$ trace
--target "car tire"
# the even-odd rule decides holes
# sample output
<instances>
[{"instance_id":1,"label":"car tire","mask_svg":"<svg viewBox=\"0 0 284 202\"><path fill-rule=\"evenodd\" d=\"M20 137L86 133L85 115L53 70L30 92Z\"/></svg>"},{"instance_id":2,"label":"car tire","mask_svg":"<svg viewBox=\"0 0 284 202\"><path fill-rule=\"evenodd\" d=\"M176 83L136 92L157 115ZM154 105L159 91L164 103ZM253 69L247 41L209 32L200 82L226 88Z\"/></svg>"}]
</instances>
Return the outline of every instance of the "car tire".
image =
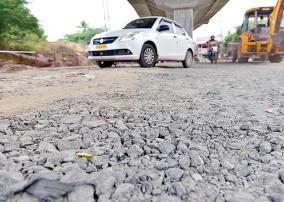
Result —
<instances>
[{"instance_id":1,"label":"car tire","mask_svg":"<svg viewBox=\"0 0 284 202\"><path fill-rule=\"evenodd\" d=\"M242 56L238 59L238 63L248 63L249 57L246 57Z\"/></svg>"},{"instance_id":2,"label":"car tire","mask_svg":"<svg viewBox=\"0 0 284 202\"><path fill-rule=\"evenodd\" d=\"M138 61L141 67L154 67L156 65L157 61L157 53L153 45L149 44L144 44L141 52L139 61Z\"/></svg>"},{"instance_id":3,"label":"car tire","mask_svg":"<svg viewBox=\"0 0 284 202\"><path fill-rule=\"evenodd\" d=\"M97 65L101 68L105 68L110 67L115 63L111 61L97 61Z\"/></svg>"},{"instance_id":4,"label":"car tire","mask_svg":"<svg viewBox=\"0 0 284 202\"><path fill-rule=\"evenodd\" d=\"M190 68L192 66L193 62L193 56L192 52L188 50L186 54L185 60L182 62L184 68Z\"/></svg>"},{"instance_id":5,"label":"car tire","mask_svg":"<svg viewBox=\"0 0 284 202\"><path fill-rule=\"evenodd\" d=\"M282 59L280 55L276 55L272 56L269 56L269 61L272 63L279 63L283 60Z\"/></svg>"}]
</instances>

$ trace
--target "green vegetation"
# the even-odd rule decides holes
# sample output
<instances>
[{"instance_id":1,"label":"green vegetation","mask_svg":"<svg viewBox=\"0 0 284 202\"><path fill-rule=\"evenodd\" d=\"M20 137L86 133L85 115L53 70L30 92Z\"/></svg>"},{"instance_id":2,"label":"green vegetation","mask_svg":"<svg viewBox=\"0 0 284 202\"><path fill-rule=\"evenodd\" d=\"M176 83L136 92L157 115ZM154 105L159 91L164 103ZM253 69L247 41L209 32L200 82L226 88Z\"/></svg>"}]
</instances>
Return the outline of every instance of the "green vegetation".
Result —
<instances>
[{"instance_id":1,"label":"green vegetation","mask_svg":"<svg viewBox=\"0 0 284 202\"><path fill-rule=\"evenodd\" d=\"M67 34L64 36L64 40L65 40L77 43L84 44L88 44L88 43L94 35L98 34L104 31L104 29L100 28L95 28L89 27L89 25L84 21L82 21L78 27L80 30L81 31L71 34Z\"/></svg>"},{"instance_id":2,"label":"green vegetation","mask_svg":"<svg viewBox=\"0 0 284 202\"><path fill-rule=\"evenodd\" d=\"M232 33L230 33L225 37L225 41L224 46L225 46L225 50L227 50L228 44L228 43L237 42L240 40L241 30L241 26L237 26L239 27L236 27L236 31Z\"/></svg>"},{"instance_id":3,"label":"green vegetation","mask_svg":"<svg viewBox=\"0 0 284 202\"><path fill-rule=\"evenodd\" d=\"M39 43L46 43L46 38L43 30L40 26L37 18L31 14L30 10L26 6L27 2L24 0L1 0L0 3L0 48L19 50L34 50Z\"/></svg>"}]
</instances>

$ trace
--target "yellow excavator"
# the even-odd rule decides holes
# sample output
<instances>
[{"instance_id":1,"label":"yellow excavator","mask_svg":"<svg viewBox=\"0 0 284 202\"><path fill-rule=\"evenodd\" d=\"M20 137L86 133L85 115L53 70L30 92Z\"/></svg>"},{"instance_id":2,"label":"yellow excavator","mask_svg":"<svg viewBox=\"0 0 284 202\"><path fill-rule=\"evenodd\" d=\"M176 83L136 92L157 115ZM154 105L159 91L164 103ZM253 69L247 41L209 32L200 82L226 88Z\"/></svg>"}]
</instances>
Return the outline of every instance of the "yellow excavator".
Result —
<instances>
[{"instance_id":1,"label":"yellow excavator","mask_svg":"<svg viewBox=\"0 0 284 202\"><path fill-rule=\"evenodd\" d=\"M233 62L247 63L249 60L249 58L257 58L263 61L269 59L270 62L275 63L280 63L284 55L284 0L278 0L278 1L275 7L260 7L251 9L246 12L243 23L241 28L242 32L239 43L233 48L232 57Z\"/></svg>"}]
</instances>

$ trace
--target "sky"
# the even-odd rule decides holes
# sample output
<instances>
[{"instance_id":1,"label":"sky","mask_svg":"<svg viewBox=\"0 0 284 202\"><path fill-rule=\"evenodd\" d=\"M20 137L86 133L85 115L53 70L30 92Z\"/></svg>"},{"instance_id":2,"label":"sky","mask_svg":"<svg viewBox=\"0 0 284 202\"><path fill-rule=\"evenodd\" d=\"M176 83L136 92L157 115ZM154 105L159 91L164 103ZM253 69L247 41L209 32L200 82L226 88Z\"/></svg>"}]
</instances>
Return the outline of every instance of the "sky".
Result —
<instances>
[{"instance_id":1,"label":"sky","mask_svg":"<svg viewBox=\"0 0 284 202\"><path fill-rule=\"evenodd\" d=\"M65 34L69 34L78 31L77 27L83 19L92 27L104 27L105 23L104 16L104 11L103 0L28 0L28 6L33 14L38 18L40 23L44 29L49 41L54 41L64 37ZM204 25L194 31L194 39L205 37L212 35L217 35L221 34L226 35L230 31L234 31L235 27L242 24L243 17L246 10L253 7L262 6L274 6L277 0L230 0L228 4L213 17L207 25ZM125 0L105 0L108 1L109 18L110 30L120 29L130 21L139 17L138 16L130 4Z\"/></svg>"}]
</instances>

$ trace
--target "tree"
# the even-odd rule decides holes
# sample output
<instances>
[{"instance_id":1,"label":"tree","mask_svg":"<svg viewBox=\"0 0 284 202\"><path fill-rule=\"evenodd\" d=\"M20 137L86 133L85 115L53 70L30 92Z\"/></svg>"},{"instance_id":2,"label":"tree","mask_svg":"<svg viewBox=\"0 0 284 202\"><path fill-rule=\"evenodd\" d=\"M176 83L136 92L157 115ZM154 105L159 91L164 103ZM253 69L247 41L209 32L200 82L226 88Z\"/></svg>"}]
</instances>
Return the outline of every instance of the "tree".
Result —
<instances>
[{"instance_id":1,"label":"tree","mask_svg":"<svg viewBox=\"0 0 284 202\"><path fill-rule=\"evenodd\" d=\"M237 26L236 29L236 31L232 33L229 32L227 36L225 38L224 47L225 45L225 50L227 50L228 44L228 43L233 42L238 42L240 40L241 30L241 26Z\"/></svg>"},{"instance_id":2,"label":"tree","mask_svg":"<svg viewBox=\"0 0 284 202\"><path fill-rule=\"evenodd\" d=\"M6 46L10 43L17 43L17 42L21 43L25 40L30 39L35 39L39 40L41 39L45 40L44 31L40 26L37 18L31 14L30 10L26 6L27 2L24 0L1 0L0 3L0 43L2 46Z\"/></svg>"},{"instance_id":3,"label":"tree","mask_svg":"<svg viewBox=\"0 0 284 202\"><path fill-rule=\"evenodd\" d=\"M100 33L104 31L104 29L100 28L93 28L88 25L85 21L82 21L79 26L76 26L81 30L78 32L70 34L66 34L64 37L65 40L77 43L86 44L90 41L93 36Z\"/></svg>"}]
</instances>

